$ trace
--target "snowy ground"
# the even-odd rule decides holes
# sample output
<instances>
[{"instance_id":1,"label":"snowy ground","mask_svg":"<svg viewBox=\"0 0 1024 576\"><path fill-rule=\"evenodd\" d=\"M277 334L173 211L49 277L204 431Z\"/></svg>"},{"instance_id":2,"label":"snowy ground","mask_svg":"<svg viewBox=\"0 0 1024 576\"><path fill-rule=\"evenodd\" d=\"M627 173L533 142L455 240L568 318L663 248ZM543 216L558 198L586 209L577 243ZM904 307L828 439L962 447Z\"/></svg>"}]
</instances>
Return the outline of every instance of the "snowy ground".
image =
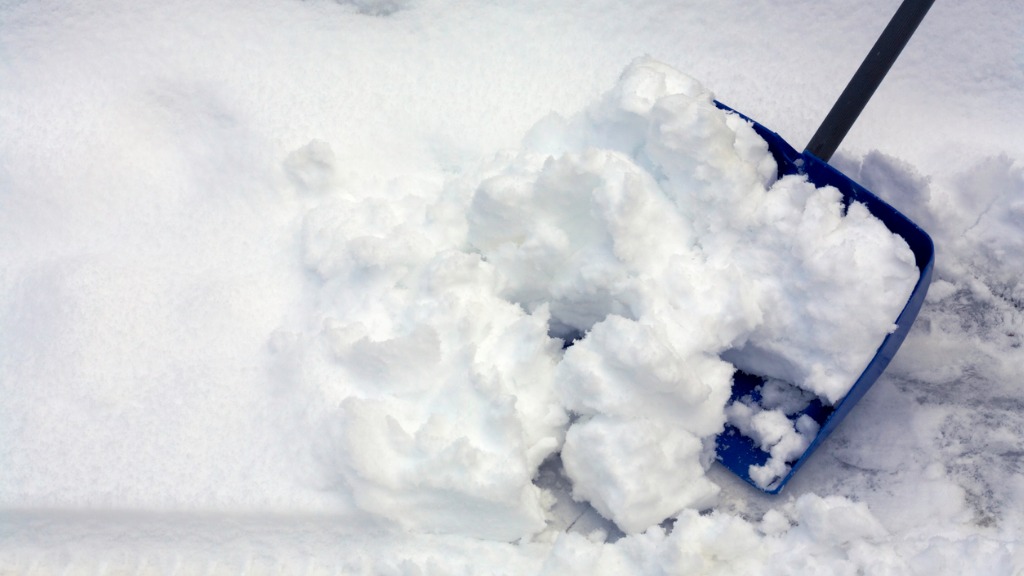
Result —
<instances>
[{"instance_id":1,"label":"snowy ground","mask_svg":"<svg viewBox=\"0 0 1024 576\"><path fill-rule=\"evenodd\" d=\"M507 2L418 0L286 1L271 2L0 2L0 546L0 573L371 573L1024 574L1024 117L1024 16L1014 0L973 3L938 1L832 163L913 218L937 243L936 278L917 323L888 371L779 498L764 496L714 464L706 477L721 488L712 506L687 507L670 521L625 535L590 509L565 498L569 488L550 459L536 477L561 499L531 489L530 479L567 424L546 411L545 389L521 391L538 403L509 410L503 385L551 378L555 367L520 359L556 357L561 352L528 345L545 328L542 317L459 288L499 281L457 255L434 262L419 289L456 294L458 331L477 355L469 363L422 331L375 345L410 316L435 327L448 320L405 292L377 289L466 234L465 213L451 210L530 139L550 132L552 112L568 118L599 101L636 57L647 55L697 79L719 98L802 147L899 3L892 1ZM428 420L431 408L414 403L424 385L472 364L495 368L466 377L479 385L472 395L455 381L445 389L457 423ZM431 459L388 459L396 445L359 442L386 437L388 411L400 421L427 421L410 450ZM495 460L473 459L441 442L466 437L468 445L494 447ZM398 244L363 240L373 228ZM356 262L379 272L352 274Z\"/></svg>"}]
</instances>

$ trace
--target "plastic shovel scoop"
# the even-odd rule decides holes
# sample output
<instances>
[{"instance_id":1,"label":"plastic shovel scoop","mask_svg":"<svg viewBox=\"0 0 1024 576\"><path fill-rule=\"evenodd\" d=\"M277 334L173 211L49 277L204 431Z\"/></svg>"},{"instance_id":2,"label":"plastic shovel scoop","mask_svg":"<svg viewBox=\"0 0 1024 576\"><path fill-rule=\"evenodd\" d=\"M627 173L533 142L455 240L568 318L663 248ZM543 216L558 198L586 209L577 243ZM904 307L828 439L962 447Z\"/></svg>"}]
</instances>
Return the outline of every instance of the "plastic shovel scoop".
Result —
<instances>
[{"instance_id":1,"label":"plastic shovel scoop","mask_svg":"<svg viewBox=\"0 0 1024 576\"><path fill-rule=\"evenodd\" d=\"M804 151L800 154L777 134L751 120L756 131L767 143L778 164L779 175L804 174L816 187L833 186L842 193L844 203L860 202L891 231L904 239L914 254L920 275L908 301L895 321L897 328L882 341L874 356L847 394L832 406L816 399L801 410L787 415L797 429L803 428L812 434L815 427L808 422L808 417L817 424L817 432L802 455L788 462L781 473L768 476L762 473L771 455L753 440L728 423L717 441L717 458L725 466L753 486L772 494L779 492L864 395L885 369L904 340L921 307L931 280L935 249L929 236L900 212L832 167L827 162L931 6L934 0L905 0L900 7ZM760 403L768 379L738 371L733 380L732 402L745 398ZM736 112L721 103L717 103L720 108Z\"/></svg>"}]
</instances>

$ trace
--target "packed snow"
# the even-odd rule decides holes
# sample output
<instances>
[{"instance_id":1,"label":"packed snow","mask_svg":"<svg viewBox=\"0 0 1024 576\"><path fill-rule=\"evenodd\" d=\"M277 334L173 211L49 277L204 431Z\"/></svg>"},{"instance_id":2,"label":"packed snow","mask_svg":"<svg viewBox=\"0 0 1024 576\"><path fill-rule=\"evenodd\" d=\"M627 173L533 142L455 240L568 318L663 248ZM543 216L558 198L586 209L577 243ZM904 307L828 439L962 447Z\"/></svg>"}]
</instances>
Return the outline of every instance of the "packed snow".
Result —
<instances>
[{"instance_id":1,"label":"packed snow","mask_svg":"<svg viewBox=\"0 0 1024 576\"><path fill-rule=\"evenodd\" d=\"M767 487L814 438L818 424L795 416L811 399L840 400L888 332L918 277L912 253L856 202L844 209L836 191L776 173L775 161L746 121L713 105L716 97L802 145L897 5L879 0L849 6L794 0L778 7L712 2L688 6L359 0L267 3L15 3L0 15L0 431L0 568L10 572L355 573L1020 574L1024 569L1024 398L1020 380L1024 323L1024 125L1024 18L1009 0L974 9L938 2L832 164L903 211L937 240L937 273L919 321L885 375L779 497L765 496L714 463L714 439L728 420L772 456L750 475ZM760 401L728 399L736 367L769 377ZM978 40L968 53L948 41L953 34Z\"/></svg>"}]
</instances>

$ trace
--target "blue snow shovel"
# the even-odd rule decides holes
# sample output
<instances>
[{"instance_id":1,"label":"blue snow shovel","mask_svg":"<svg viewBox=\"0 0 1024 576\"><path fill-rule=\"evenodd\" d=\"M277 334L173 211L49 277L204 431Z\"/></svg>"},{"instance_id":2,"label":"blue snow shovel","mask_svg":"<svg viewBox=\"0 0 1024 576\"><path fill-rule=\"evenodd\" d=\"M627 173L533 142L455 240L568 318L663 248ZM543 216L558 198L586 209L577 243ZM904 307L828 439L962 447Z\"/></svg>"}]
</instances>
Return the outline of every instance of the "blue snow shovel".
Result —
<instances>
[{"instance_id":1,"label":"blue snow shovel","mask_svg":"<svg viewBox=\"0 0 1024 576\"><path fill-rule=\"evenodd\" d=\"M777 494L859 401L885 369L904 340L921 307L931 280L934 257L933 243L927 233L894 208L829 165L828 161L924 17L934 0L905 0L899 8L803 152L799 153L776 133L742 115L766 141L777 162L779 175L801 174L818 187L833 186L842 193L846 205L855 201L863 204L894 233L902 237L915 255L920 277L903 310L895 321L897 328L882 341L875 355L846 396L832 406L815 399L800 412L789 415L794 422L805 413L821 427L804 453L789 465L788 473L760 486L751 477L751 467L765 465L770 455L730 424L717 439L717 458L721 463L750 484L772 494ZM737 371L733 381L732 402L745 397L759 403L766 378ZM716 102L721 109L734 112L731 108Z\"/></svg>"}]
</instances>

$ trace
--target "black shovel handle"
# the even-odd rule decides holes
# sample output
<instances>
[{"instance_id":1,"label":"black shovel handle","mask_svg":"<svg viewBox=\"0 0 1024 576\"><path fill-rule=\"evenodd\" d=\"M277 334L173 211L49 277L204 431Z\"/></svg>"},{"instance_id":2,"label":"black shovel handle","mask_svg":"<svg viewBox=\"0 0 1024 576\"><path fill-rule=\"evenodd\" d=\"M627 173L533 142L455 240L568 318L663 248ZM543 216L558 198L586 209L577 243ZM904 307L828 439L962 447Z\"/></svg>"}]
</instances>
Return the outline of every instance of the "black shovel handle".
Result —
<instances>
[{"instance_id":1,"label":"black shovel handle","mask_svg":"<svg viewBox=\"0 0 1024 576\"><path fill-rule=\"evenodd\" d=\"M935 0L904 0L808 144L805 150L825 162L829 160L921 22Z\"/></svg>"}]
</instances>

